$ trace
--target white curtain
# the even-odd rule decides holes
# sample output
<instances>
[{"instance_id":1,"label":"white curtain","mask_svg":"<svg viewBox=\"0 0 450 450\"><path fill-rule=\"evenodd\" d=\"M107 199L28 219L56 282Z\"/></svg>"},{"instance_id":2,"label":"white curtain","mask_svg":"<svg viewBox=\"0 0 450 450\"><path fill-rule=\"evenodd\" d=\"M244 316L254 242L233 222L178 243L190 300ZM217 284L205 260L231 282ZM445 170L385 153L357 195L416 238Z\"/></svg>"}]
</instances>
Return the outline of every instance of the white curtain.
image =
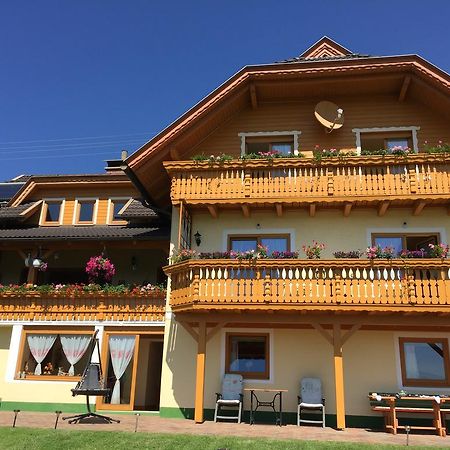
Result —
<instances>
[{"instance_id":1,"label":"white curtain","mask_svg":"<svg viewBox=\"0 0 450 450\"><path fill-rule=\"evenodd\" d=\"M409 379L417 379L421 378L420 376L417 358L416 351L416 344L410 343L405 343L404 346L405 358L406 374Z\"/></svg>"},{"instance_id":2,"label":"white curtain","mask_svg":"<svg viewBox=\"0 0 450 450\"><path fill-rule=\"evenodd\" d=\"M52 335L46 334L44 335L28 335L27 340L31 353L37 363L34 373L36 375L42 375L42 370L41 363L45 358L52 347L56 339L57 335Z\"/></svg>"},{"instance_id":3,"label":"white curtain","mask_svg":"<svg viewBox=\"0 0 450 450\"><path fill-rule=\"evenodd\" d=\"M85 353L89 345L91 337L86 335L60 335L61 342L64 353L67 359L70 364L69 372L67 373L71 376L74 376L74 366L82 357Z\"/></svg>"},{"instance_id":4,"label":"white curtain","mask_svg":"<svg viewBox=\"0 0 450 450\"><path fill-rule=\"evenodd\" d=\"M110 336L109 344L112 366L116 380L111 397L111 404L120 404L120 380L127 368L133 356L135 343L135 336L119 335Z\"/></svg>"}]
</instances>

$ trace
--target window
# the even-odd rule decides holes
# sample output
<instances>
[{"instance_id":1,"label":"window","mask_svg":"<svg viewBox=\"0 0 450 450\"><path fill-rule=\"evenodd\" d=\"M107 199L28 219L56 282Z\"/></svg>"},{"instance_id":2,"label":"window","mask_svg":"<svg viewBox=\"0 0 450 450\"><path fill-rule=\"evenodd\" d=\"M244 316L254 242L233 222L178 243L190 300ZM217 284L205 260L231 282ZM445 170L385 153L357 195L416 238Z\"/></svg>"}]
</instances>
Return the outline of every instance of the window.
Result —
<instances>
[{"instance_id":1,"label":"window","mask_svg":"<svg viewBox=\"0 0 450 450\"><path fill-rule=\"evenodd\" d=\"M399 338L402 378L403 386L449 386L449 366L448 343L448 339L432 338Z\"/></svg>"},{"instance_id":2,"label":"window","mask_svg":"<svg viewBox=\"0 0 450 450\"><path fill-rule=\"evenodd\" d=\"M84 199L82 200L76 200L74 215L75 215L74 220L74 224L94 224L96 219L97 201L98 200Z\"/></svg>"},{"instance_id":3,"label":"window","mask_svg":"<svg viewBox=\"0 0 450 450\"><path fill-rule=\"evenodd\" d=\"M88 362L90 357L88 349L91 338L91 334L85 333L74 333L70 331L58 333L59 332L46 332L26 330L23 334L21 347L16 374L16 378L21 379L53 379L58 380L69 377L80 377Z\"/></svg>"},{"instance_id":4,"label":"window","mask_svg":"<svg viewBox=\"0 0 450 450\"><path fill-rule=\"evenodd\" d=\"M298 154L300 131L272 131L264 132L260 132L243 132L238 134L241 140L241 155L252 153L275 151L285 154Z\"/></svg>"},{"instance_id":5,"label":"window","mask_svg":"<svg viewBox=\"0 0 450 450\"><path fill-rule=\"evenodd\" d=\"M400 127L385 127L363 128L356 128L352 129L356 136L356 146L358 153L362 150L369 150L374 151L383 149L390 150L397 146L408 147L414 152L418 153L418 137L417 133L420 129L420 127L414 126L404 126Z\"/></svg>"},{"instance_id":6,"label":"window","mask_svg":"<svg viewBox=\"0 0 450 450\"><path fill-rule=\"evenodd\" d=\"M248 334L226 333L226 373L234 373L241 374L244 378L251 379L269 379L269 334Z\"/></svg>"},{"instance_id":7,"label":"window","mask_svg":"<svg viewBox=\"0 0 450 450\"><path fill-rule=\"evenodd\" d=\"M129 198L123 198L121 199L110 199L109 218L108 223L113 224L125 224L126 222L124 219L119 216L119 213L122 209L130 200Z\"/></svg>"},{"instance_id":8,"label":"window","mask_svg":"<svg viewBox=\"0 0 450 450\"><path fill-rule=\"evenodd\" d=\"M390 139L386 139L385 142L385 148L391 152L394 147L411 148L411 146L410 139L406 138L392 138Z\"/></svg>"},{"instance_id":9,"label":"window","mask_svg":"<svg viewBox=\"0 0 450 450\"><path fill-rule=\"evenodd\" d=\"M275 251L290 251L290 239L289 235L243 235L235 236L231 235L229 238L229 245L228 243L229 250L240 251L256 250L258 245L267 246L269 254Z\"/></svg>"},{"instance_id":10,"label":"window","mask_svg":"<svg viewBox=\"0 0 450 450\"><path fill-rule=\"evenodd\" d=\"M59 225L62 223L63 207L63 200L45 200L43 203L40 224L43 225Z\"/></svg>"},{"instance_id":11,"label":"window","mask_svg":"<svg viewBox=\"0 0 450 450\"><path fill-rule=\"evenodd\" d=\"M428 244L439 244L439 235L437 234L398 234L382 233L384 234L376 234L372 235L372 239L373 245L378 245L382 248L387 247L393 247L396 255L402 250L408 250L412 251L421 249L428 250Z\"/></svg>"}]
</instances>

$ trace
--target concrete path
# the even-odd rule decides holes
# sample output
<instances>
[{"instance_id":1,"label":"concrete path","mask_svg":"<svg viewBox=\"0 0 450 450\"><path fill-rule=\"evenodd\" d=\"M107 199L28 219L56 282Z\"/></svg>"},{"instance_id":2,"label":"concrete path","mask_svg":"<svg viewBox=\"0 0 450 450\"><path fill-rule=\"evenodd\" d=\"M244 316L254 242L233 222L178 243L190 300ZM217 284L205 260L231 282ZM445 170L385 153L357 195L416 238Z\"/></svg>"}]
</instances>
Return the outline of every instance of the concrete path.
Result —
<instances>
[{"instance_id":1,"label":"concrete path","mask_svg":"<svg viewBox=\"0 0 450 450\"><path fill-rule=\"evenodd\" d=\"M202 435L215 435L269 438L274 439L292 439L330 441L343 441L359 443L388 444L406 445L406 434L401 434L394 436L387 433L362 429L350 428L340 432L330 428L323 429L318 427L308 426L297 427L293 425L278 427L274 425L256 425L206 422L202 424L195 424L192 420L182 419L168 419L157 416L141 415L138 421L138 432L191 434ZM115 414L111 417L119 419L121 424L79 424L69 425L67 421L59 420L58 429L75 430L119 431L134 432L136 420L135 414ZM22 411L18 415L16 427L54 428L56 415L52 413L43 413ZM450 437L443 438L432 434L410 434L410 445L421 446L441 446L450 447ZM0 426L12 426L14 413L7 411L0 411Z\"/></svg>"}]
</instances>

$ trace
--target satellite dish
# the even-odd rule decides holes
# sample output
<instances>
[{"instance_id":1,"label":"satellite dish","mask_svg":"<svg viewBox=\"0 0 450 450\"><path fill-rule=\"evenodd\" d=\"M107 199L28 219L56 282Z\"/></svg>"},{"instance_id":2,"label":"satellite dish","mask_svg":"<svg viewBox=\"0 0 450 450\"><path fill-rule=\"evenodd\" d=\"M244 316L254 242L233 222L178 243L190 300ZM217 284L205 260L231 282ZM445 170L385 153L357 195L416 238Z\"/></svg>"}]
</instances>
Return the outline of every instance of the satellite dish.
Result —
<instances>
[{"instance_id":1,"label":"satellite dish","mask_svg":"<svg viewBox=\"0 0 450 450\"><path fill-rule=\"evenodd\" d=\"M338 129L342 127L344 123L344 118L343 109L338 107L337 105L329 101L321 101L316 105L315 110L315 116L318 121L328 130L325 130L329 133L334 130Z\"/></svg>"}]
</instances>

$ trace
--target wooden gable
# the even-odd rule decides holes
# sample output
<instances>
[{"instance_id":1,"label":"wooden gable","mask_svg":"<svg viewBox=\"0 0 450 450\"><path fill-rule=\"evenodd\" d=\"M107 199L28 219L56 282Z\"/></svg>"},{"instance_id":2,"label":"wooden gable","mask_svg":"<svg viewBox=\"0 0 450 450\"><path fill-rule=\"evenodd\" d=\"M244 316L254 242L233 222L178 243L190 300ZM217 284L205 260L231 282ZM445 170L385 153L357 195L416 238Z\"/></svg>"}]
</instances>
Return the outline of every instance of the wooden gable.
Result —
<instances>
[{"instance_id":1,"label":"wooden gable","mask_svg":"<svg viewBox=\"0 0 450 450\"><path fill-rule=\"evenodd\" d=\"M352 53L352 52L331 39L326 36L324 36L300 55L300 58L309 59L313 59L330 57L334 57L345 56Z\"/></svg>"}]
</instances>

